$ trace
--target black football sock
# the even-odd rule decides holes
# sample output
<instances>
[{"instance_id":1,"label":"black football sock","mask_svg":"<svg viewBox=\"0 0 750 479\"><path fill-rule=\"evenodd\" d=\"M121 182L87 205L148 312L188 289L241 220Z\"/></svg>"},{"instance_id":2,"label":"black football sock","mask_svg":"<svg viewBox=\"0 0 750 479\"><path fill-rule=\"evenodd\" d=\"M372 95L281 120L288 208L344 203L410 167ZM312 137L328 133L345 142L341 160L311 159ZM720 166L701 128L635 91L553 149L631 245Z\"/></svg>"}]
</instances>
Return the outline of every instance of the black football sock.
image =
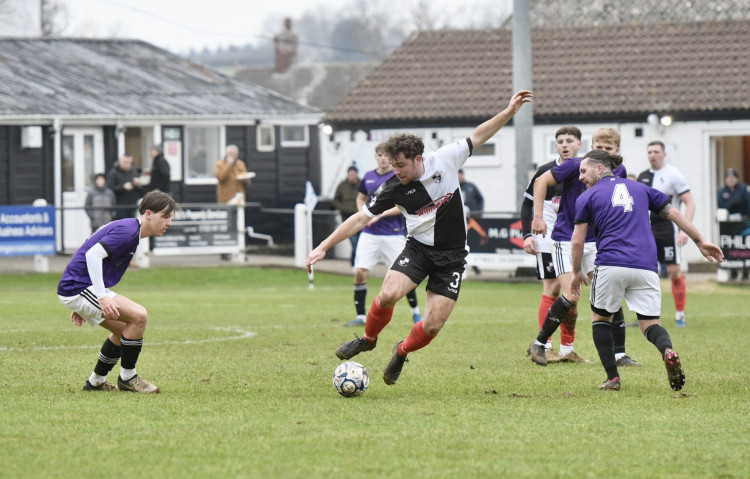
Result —
<instances>
[{"instance_id":1,"label":"black football sock","mask_svg":"<svg viewBox=\"0 0 750 479\"><path fill-rule=\"evenodd\" d=\"M367 291L367 283L362 283L358 284L354 284L354 303L357 316L365 316L366 314L365 308Z\"/></svg>"},{"instance_id":2,"label":"black football sock","mask_svg":"<svg viewBox=\"0 0 750 479\"><path fill-rule=\"evenodd\" d=\"M603 367L607 373L608 379L612 379L619 376L614 355L610 323L603 321L596 321L592 323L592 330L593 340Z\"/></svg>"},{"instance_id":3,"label":"black football sock","mask_svg":"<svg viewBox=\"0 0 750 479\"><path fill-rule=\"evenodd\" d=\"M550 308L539 332L537 339L541 344L545 344L558 328L562 320L568 312L571 309L576 305L570 302L561 294L554 302Z\"/></svg>"},{"instance_id":4,"label":"black football sock","mask_svg":"<svg viewBox=\"0 0 750 479\"><path fill-rule=\"evenodd\" d=\"M625 354L626 325L625 327L623 308L621 307L613 316L611 326L611 332L612 336L614 353L616 354L621 353Z\"/></svg>"},{"instance_id":5,"label":"black football sock","mask_svg":"<svg viewBox=\"0 0 750 479\"><path fill-rule=\"evenodd\" d=\"M119 361L121 353L121 347L116 345L110 341L109 336L102 345L97 363L94 370L94 373L100 376L106 376L117 363Z\"/></svg>"},{"instance_id":6,"label":"black football sock","mask_svg":"<svg viewBox=\"0 0 750 479\"><path fill-rule=\"evenodd\" d=\"M413 308L418 306L416 291L416 289L415 289L411 291L406 295L409 306Z\"/></svg>"},{"instance_id":7,"label":"black football sock","mask_svg":"<svg viewBox=\"0 0 750 479\"><path fill-rule=\"evenodd\" d=\"M655 324L646 329L644 334L649 341L656 346L663 356L666 350L672 348L671 339L667 330L660 325Z\"/></svg>"},{"instance_id":8,"label":"black football sock","mask_svg":"<svg viewBox=\"0 0 750 479\"><path fill-rule=\"evenodd\" d=\"M143 338L137 339L129 339L124 336L121 336L121 345L122 349L121 360L121 368L130 370L135 368L138 358L142 348ZM125 381L131 378L123 378Z\"/></svg>"}]
</instances>

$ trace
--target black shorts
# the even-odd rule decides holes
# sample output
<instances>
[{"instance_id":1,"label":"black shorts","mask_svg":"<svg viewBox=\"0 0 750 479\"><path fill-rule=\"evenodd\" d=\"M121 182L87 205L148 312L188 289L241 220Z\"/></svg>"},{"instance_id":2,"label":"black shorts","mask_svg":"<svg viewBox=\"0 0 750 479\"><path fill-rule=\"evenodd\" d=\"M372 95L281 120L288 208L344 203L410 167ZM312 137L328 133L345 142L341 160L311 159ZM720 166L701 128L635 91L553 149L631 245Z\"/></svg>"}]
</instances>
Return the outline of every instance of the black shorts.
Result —
<instances>
[{"instance_id":1,"label":"black shorts","mask_svg":"<svg viewBox=\"0 0 750 479\"><path fill-rule=\"evenodd\" d=\"M541 280L544 279L553 279L557 278L554 266L552 255L551 253L542 253L544 252L536 254L537 262L537 278Z\"/></svg>"},{"instance_id":2,"label":"black shorts","mask_svg":"<svg viewBox=\"0 0 750 479\"><path fill-rule=\"evenodd\" d=\"M657 256L659 262L667 264L680 264L681 260L680 249L677 244L677 234L670 221L667 227L660 225L652 230L656 242Z\"/></svg>"},{"instance_id":3,"label":"black shorts","mask_svg":"<svg viewBox=\"0 0 750 479\"><path fill-rule=\"evenodd\" d=\"M455 300L459 297L462 277L466 263L465 258L469 252L464 248L458 249L436 249L409 238L404 249L393 264L390 269L403 273L418 285L429 275L426 289L436 294Z\"/></svg>"}]
</instances>

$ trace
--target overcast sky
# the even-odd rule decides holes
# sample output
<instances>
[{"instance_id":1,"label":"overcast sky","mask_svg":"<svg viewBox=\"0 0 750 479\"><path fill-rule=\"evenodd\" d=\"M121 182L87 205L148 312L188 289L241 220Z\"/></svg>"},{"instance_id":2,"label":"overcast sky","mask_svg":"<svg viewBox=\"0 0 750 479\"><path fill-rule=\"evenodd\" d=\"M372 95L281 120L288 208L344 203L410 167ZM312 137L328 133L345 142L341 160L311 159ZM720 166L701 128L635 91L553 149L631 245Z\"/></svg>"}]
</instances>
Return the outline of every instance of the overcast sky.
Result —
<instances>
[{"instance_id":1,"label":"overcast sky","mask_svg":"<svg viewBox=\"0 0 750 479\"><path fill-rule=\"evenodd\" d=\"M237 45L260 42L281 29L282 20L286 15L297 19L305 12L324 9L336 14L357 4L354 0L212 0L205 1L185 0L64 0L68 8L69 16L66 34L70 36L131 38L144 40L175 52L186 52L192 48L198 50L208 47L214 49L220 46ZM393 5L393 15L402 15L420 5L428 5L435 15L448 20L454 28L462 28L461 19L468 16L471 9L500 14L512 4L512 0L392 0L387 3Z\"/></svg>"}]
</instances>

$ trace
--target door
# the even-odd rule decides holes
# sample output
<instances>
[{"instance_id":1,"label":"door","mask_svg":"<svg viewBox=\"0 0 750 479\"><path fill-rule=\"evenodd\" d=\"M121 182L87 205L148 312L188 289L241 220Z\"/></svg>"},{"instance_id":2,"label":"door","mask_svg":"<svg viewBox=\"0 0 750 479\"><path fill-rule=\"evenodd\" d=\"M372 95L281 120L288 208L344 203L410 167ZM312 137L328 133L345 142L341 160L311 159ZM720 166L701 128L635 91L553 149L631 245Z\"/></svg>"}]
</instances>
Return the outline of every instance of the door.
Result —
<instances>
[{"instance_id":1,"label":"door","mask_svg":"<svg viewBox=\"0 0 750 479\"><path fill-rule=\"evenodd\" d=\"M83 128L67 127L63 130L61 153L62 158L61 179L62 201L63 213L62 218L63 240L63 251L68 252L75 251L91 234L90 223L84 209L85 200L88 192L94 186L94 175L98 173L104 173L103 137L101 128Z\"/></svg>"}]
</instances>

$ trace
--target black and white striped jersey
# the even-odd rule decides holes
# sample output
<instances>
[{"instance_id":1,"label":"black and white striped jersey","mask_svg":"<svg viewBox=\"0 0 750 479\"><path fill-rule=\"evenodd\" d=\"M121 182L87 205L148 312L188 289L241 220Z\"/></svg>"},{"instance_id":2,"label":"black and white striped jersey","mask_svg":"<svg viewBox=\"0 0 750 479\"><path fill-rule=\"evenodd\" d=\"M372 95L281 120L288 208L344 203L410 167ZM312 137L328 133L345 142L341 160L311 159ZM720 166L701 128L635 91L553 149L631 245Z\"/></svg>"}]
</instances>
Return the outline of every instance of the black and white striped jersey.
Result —
<instances>
[{"instance_id":1,"label":"black and white striped jersey","mask_svg":"<svg viewBox=\"0 0 750 479\"><path fill-rule=\"evenodd\" d=\"M370 200L364 207L364 212L370 217L375 217L396 205L406 218L408 236L423 244L439 248L466 248L466 221L457 172L471 154L472 147L470 139L467 138L423 155L424 173L420 178L406 185L401 184L396 176L389 178L372 196Z\"/></svg>"}]
</instances>

